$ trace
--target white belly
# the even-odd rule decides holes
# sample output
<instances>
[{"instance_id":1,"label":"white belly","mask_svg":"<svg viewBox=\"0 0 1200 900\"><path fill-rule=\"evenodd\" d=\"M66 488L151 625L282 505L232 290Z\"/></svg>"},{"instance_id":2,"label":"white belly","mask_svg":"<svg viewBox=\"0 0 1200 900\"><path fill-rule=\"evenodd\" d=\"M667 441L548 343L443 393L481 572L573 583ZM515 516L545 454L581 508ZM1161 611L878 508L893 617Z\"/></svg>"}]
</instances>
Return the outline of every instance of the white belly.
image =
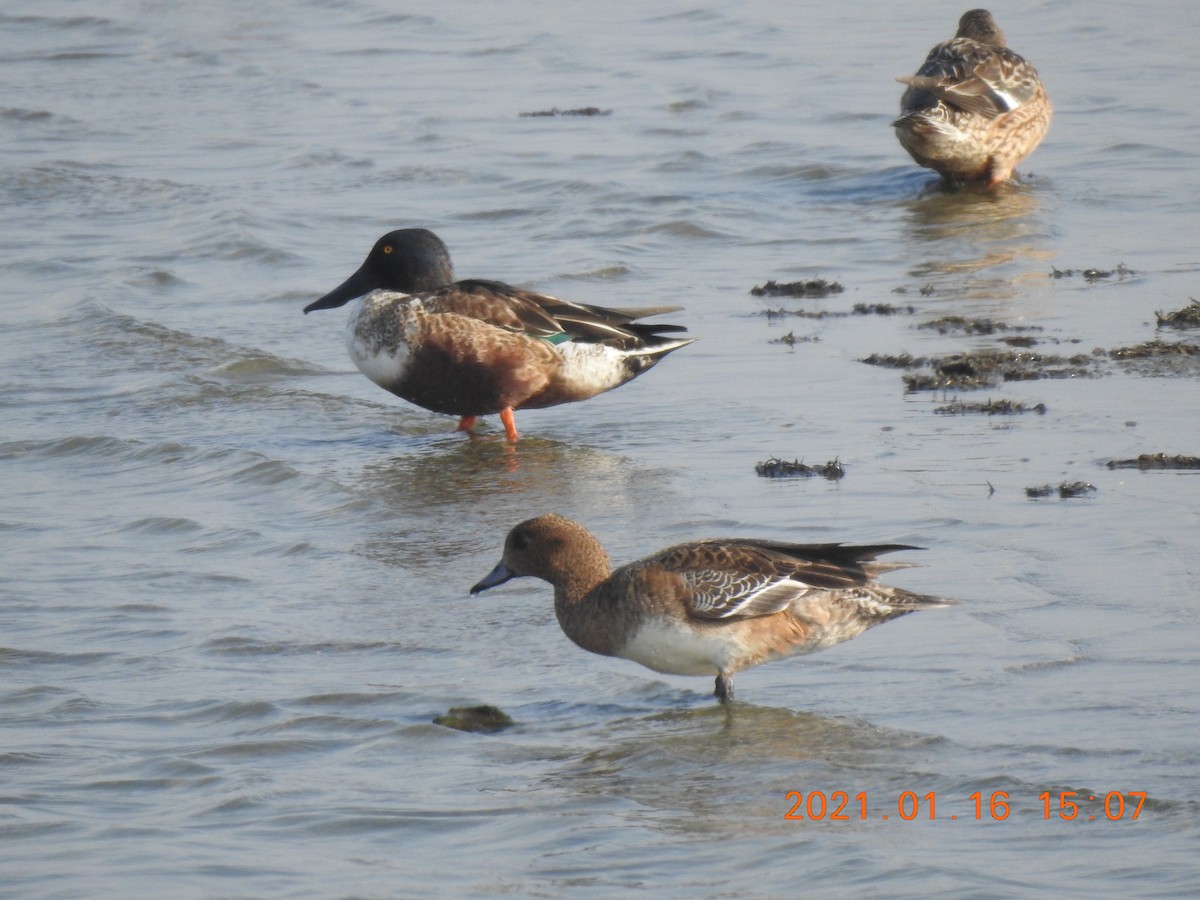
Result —
<instances>
[{"instance_id":1,"label":"white belly","mask_svg":"<svg viewBox=\"0 0 1200 900\"><path fill-rule=\"evenodd\" d=\"M728 661L730 648L728 639L699 635L679 623L646 622L617 654L660 673L683 675L717 675Z\"/></svg>"}]
</instances>

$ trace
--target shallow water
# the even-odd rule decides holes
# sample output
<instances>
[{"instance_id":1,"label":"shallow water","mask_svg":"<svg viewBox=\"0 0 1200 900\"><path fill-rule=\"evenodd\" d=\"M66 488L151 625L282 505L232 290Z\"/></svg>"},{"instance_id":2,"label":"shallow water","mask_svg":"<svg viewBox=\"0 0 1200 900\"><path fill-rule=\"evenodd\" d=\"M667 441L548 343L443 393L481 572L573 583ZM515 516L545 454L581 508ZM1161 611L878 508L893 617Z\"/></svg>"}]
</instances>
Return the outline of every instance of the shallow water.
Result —
<instances>
[{"instance_id":1,"label":"shallow water","mask_svg":"<svg viewBox=\"0 0 1200 900\"><path fill-rule=\"evenodd\" d=\"M1140 18L1120 3L1052 4L1025 3L995 11L1013 46L1037 63L1057 107L1049 138L1000 197L941 194L901 151L888 127L907 74L962 10L903 2L862 14L800 7L611 3L583 13L549 3L447 4L413 16L370 0L332 4L110 4L103 12L55 1L5 7L0 159L6 265L0 268L0 566L0 893L29 897L180 896L610 895L619 888L653 895L1194 896L1197 891L1198 475L1105 468L1105 462L1156 452L1200 455L1196 356L1159 368L1092 353L1155 340L1196 345L1200 334L1157 329L1155 315L1196 297L1200 70L1186 65L1200 14L1184 3ZM509 525L548 510L585 521L621 562L681 539L729 534L818 541L899 541L927 547L889 581L963 602L899 620L827 652L741 673L733 718L713 706L710 680L670 677L578 651L557 630L545 585L524 581L473 599L465 591L494 564ZM682 304L677 320L702 339L628 386L584 404L519 413L520 445L453 435L452 420L402 404L359 376L344 353L341 312L301 316L302 307L346 277L386 229L430 226L448 242L459 270L606 305ZM899 371L860 363L870 353L932 356L998 346L1015 334L1035 339L1032 351L1093 359L1087 376L1008 382L984 391L905 392ZM451 705L498 704L519 723L498 735L463 734L431 723ZM789 791L857 794L847 821L786 819ZM842 481L758 479L754 464L772 457L845 464ZM816 301L752 298L754 285L819 277L846 290ZM937 414L952 399L1045 403L1046 412L1007 416ZM996 320L1013 330L983 336L920 326L948 315ZM1081 499L1027 499L1025 488L1082 479L1098 489ZM612 112L594 117L522 117L520 113L590 106ZM1061 791L1077 791L1081 815L1058 818ZM1133 272L1089 282L1079 272L1122 264ZM849 315L858 304L894 304L896 315ZM1131 804L1112 822L1102 802L1113 791Z\"/></svg>"}]
</instances>

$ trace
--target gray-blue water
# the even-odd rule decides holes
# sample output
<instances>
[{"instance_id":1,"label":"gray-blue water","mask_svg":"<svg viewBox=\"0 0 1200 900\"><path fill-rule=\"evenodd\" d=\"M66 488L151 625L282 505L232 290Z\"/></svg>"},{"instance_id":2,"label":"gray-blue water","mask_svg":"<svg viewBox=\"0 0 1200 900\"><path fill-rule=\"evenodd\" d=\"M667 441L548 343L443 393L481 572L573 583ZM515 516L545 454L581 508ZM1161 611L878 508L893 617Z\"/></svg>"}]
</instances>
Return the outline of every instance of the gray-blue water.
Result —
<instances>
[{"instance_id":1,"label":"gray-blue water","mask_svg":"<svg viewBox=\"0 0 1200 900\"><path fill-rule=\"evenodd\" d=\"M1159 328L1155 317L1200 296L1200 70L1194 65L1197 6L1023 1L992 8L1014 47L1038 65L1057 109L1048 139L999 198L942 195L902 151L890 129L905 75L954 27L962 6L904 1L865 9L838 4L446 2L415 11L376 0L293 3L14 2L0 12L0 208L0 895L26 897L441 896L1194 896L1200 891L1197 663L1200 659L1200 476L1106 468L1106 462L1155 452L1200 455L1199 355L1146 365L1096 353L1158 340L1194 350L1200 333ZM493 565L512 523L551 510L584 521L622 562L684 538L737 534L796 540L913 543L928 548L889 581L963 602L901 619L827 652L743 672L731 721L713 704L710 680L669 677L577 650L556 628L546 585L524 581L473 599L466 590ZM343 311L301 316L302 307L349 275L384 231L429 226L448 242L461 276L494 277L603 306L674 304L698 341L632 384L583 404L519 413L520 445L451 433L453 421L392 399L355 371L342 346ZM1006 382L981 391L905 391L900 371L861 363L871 353L931 356L1006 345L1030 337L1031 352L1090 360L1077 377ZM463 734L430 721L453 705L498 704L519 723L498 735ZM843 481L759 479L754 465L771 457L845 464ZM847 818L787 819L790 791L848 794ZM846 287L826 299L757 299L755 284L821 277ZM936 414L952 400L1044 403L1044 415ZM1028 500L1026 487L1089 481L1091 496ZM1007 327L986 335L921 326L950 315ZM521 117L521 113L589 106L607 116ZM896 315L838 315L885 302ZM1133 271L1088 281L1081 269ZM777 308L829 315L766 317Z\"/></svg>"}]
</instances>

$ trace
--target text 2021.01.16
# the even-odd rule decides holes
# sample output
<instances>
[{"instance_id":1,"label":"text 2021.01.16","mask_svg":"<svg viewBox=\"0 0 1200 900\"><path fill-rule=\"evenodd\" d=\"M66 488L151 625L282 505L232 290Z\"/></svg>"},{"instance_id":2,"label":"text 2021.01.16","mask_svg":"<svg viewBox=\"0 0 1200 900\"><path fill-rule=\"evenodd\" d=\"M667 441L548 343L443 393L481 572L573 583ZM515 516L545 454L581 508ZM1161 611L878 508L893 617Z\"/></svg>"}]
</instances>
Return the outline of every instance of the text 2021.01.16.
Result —
<instances>
[{"instance_id":1,"label":"text 2021.01.16","mask_svg":"<svg viewBox=\"0 0 1200 900\"><path fill-rule=\"evenodd\" d=\"M920 794L914 791L903 791L895 798L894 805L870 813L867 793L836 790L828 794L822 791L788 791L784 797L789 806L783 817L789 820L866 821L870 818L888 820L892 814L904 821L919 819L932 820L938 818L938 799L935 792ZM1056 793L1045 791L1037 797L1042 803L1042 819L1081 820L1137 820L1147 797L1146 791L1112 791L1102 794L1061 791ZM995 791L989 794L977 790L967 798L967 805L948 814L943 810L941 819L1007 820L1012 812L1009 791Z\"/></svg>"}]
</instances>

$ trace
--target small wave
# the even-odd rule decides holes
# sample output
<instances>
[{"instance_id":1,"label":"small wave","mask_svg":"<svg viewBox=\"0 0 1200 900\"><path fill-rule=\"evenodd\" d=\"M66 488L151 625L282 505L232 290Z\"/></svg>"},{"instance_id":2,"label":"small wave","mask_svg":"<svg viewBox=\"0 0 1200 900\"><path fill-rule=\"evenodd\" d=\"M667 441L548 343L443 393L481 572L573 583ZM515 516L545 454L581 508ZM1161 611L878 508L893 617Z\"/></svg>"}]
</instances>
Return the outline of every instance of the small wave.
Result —
<instances>
[{"instance_id":1,"label":"small wave","mask_svg":"<svg viewBox=\"0 0 1200 900\"><path fill-rule=\"evenodd\" d=\"M202 526L194 520L185 518L153 516L134 520L121 526L120 531L155 534L178 534L189 533L202 530Z\"/></svg>"},{"instance_id":2,"label":"small wave","mask_svg":"<svg viewBox=\"0 0 1200 900\"><path fill-rule=\"evenodd\" d=\"M209 374L234 382L243 383L275 380L279 378L327 374L323 368L297 360L278 357L261 351L245 351L245 355L208 370Z\"/></svg>"},{"instance_id":3,"label":"small wave","mask_svg":"<svg viewBox=\"0 0 1200 900\"><path fill-rule=\"evenodd\" d=\"M230 636L208 641L205 645L206 652L219 655L240 656L274 656L311 655L323 653L339 653L370 652L393 649L408 650L390 642L376 641L331 641L312 643L303 643L264 641L248 637Z\"/></svg>"}]
</instances>

